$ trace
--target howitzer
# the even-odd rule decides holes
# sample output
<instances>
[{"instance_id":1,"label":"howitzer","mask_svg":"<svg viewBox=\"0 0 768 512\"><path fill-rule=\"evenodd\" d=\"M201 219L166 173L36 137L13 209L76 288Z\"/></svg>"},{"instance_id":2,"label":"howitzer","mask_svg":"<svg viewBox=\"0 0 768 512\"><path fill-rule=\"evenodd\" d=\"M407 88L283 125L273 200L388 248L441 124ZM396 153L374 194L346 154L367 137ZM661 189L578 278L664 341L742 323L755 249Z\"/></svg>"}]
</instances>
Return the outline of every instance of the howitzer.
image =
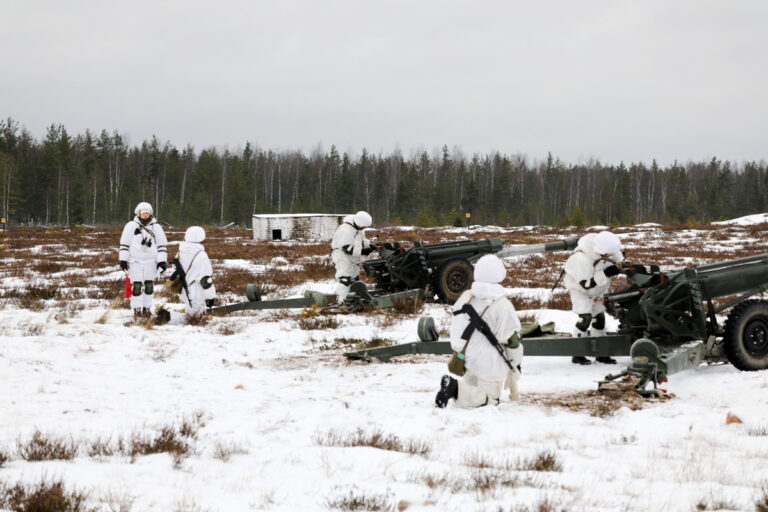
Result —
<instances>
[{"instance_id":1,"label":"howitzer","mask_svg":"<svg viewBox=\"0 0 768 512\"><path fill-rule=\"evenodd\" d=\"M484 255L495 253L501 257L511 257L551 251L575 249L579 238L575 238L542 244L504 246L500 238L476 239L429 244L418 241L408 248L397 243L387 243L378 247L379 258L367 260L362 264L364 272L375 281L373 289L368 290L362 282L354 283L344 303L334 309L345 312L356 312L368 306L377 307L390 307L407 300L432 300L436 297L438 302L453 303L472 283L474 270L472 264ZM227 314L235 311L310 307L314 305L329 308L336 302L336 295L310 291L305 292L305 297L274 300L262 300L256 284L248 284L245 293L248 301L211 308L210 313Z\"/></svg>"},{"instance_id":2,"label":"howitzer","mask_svg":"<svg viewBox=\"0 0 768 512\"><path fill-rule=\"evenodd\" d=\"M495 253L501 258L553 251L575 249L579 238L575 238L544 244L521 245L504 247L502 240L498 238L457 241L434 244L425 244L417 241L409 248L389 244L379 250L379 258L363 262L363 268L367 276L372 278L376 281L375 289L387 292L395 292L418 288L432 291L437 295L439 302L454 303L462 293L470 287L473 280L473 265L482 255Z\"/></svg>"},{"instance_id":3,"label":"howitzer","mask_svg":"<svg viewBox=\"0 0 768 512\"><path fill-rule=\"evenodd\" d=\"M768 369L768 302L750 298L768 290L768 253L750 257L662 272L655 265L649 273L642 265L635 265L622 271L627 277L628 289L598 298L606 303L606 309L619 320L619 331L603 336L574 338L562 333L522 333L526 356L590 356L629 355L633 360L623 372L605 377L598 389L605 389L618 378L630 375L638 378L636 389L642 395L658 395L657 387L668 375L694 367L704 362L730 362L738 369L748 371ZM345 354L352 359L386 360L394 356L412 353L451 353L450 342L439 342L432 318L426 317L420 320L418 330L420 342ZM730 309L723 326L719 326L716 315ZM713 300L734 297L716 306ZM645 389L650 382L652 389Z\"/></svg>"},{"instance_id":4,"label":"howitzer","mask_svg":"<svg viewBox=\"0 0 768 512\"><path fill-rule=\"evenodd\" d=\"M738 369L748 371L768 369L768 302L749 298L768 289L768 253L711 264L692 266L664 273L659 271L649 273L626 271L630 287L625 291L604 295L607 311L620 319L619 334L627 336L633 341L629 351L633 361L626 370L617 375L608 375L602 386L619 377L630 374L640 377L640 386L653 381L654 388L670 374L697 366L703 362L729 361ZM730 309L722 328L718 323L716 315ZM717 307L712 300L733 297Z\"/></svg>"}]
</instances>

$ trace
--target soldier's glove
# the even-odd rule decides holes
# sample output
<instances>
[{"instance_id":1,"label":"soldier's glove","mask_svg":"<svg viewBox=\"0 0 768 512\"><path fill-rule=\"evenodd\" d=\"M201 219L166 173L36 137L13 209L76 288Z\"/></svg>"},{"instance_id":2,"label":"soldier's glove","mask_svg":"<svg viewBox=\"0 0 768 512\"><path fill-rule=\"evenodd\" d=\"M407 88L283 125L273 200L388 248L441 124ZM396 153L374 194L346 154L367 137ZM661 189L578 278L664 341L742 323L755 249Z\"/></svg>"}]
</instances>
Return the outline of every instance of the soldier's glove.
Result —
<instances>
[{"instance_id":1,"label":"soldier's glove","mask_svg":"<svg viewBox=\"0 0 768 512\"><path fill-rule=\"evenodd\" d=\"M627 275L638 274L647 274L648 272L645 266L638 264L633 264L624 268L623 272Z\"/></svg>"},{"instance_id":2,"label":"soldier's glove","mask_svg":"<svg viewBox=\"0 0 768 512\"><path fill-rule=\"evenodd\" d=\"M120 260L119 263L120 268L124 271L127 272L128 270L128 262L124 260Z\"/></svg>"},{"instance_id":3,"label":"soldier's glove","mask_svg":"<svg viewBox=\"0 0 768 512\"><path fill-rule=\"evenodd\" d=\"M206 299L205 302L207 308L212 308L215 304L215 298L213 299Z\"/></svg>"},{"instance_id":4,"label":"soldier's glove","mask_svg":"<svg viewBox=\"0 0 768 512\"><path fill-rule=\"evenodd\" d=\"M510 349L515 349L519 346L521 342L519 334L515 332L507 339L507 344Z\"/></svg>"},{"instance_id":5,"label":"soldier's glove","mask_svg":"<svg viewBox=\"0 0 768 512\"><path fill-rule=\"evenodd\" d=\"M161 272L165 272L167 269L167 263L165 262L158 262L157 264L157 268L161 270Z\"/></svg>"},{"instance_id":6,"label":"soldier's glove","mask_svg":"<svg viewBox=\"0 0 768 512\"><path fill-rule=\"evenodd\" d=\"M611 277L619 274L620 270L618 266L616 265L612 265L604 269L604 273L607 277Z\"/></svg>"}]
</instances>

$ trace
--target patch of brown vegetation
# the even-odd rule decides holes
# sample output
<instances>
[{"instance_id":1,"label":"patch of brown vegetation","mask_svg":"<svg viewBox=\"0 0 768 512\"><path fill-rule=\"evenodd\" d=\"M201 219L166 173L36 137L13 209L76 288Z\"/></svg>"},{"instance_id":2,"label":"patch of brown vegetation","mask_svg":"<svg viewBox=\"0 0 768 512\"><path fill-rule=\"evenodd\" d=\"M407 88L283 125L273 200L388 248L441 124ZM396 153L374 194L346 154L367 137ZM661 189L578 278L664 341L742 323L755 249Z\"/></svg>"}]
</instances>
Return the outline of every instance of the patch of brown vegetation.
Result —
<instances>
[{"instance_id":1,"label":"patch of brown vegetation","mask_svg":"<svg viewBox=\"0 0 768 512\"><path fill-rule=\"evenodd\" d=\"M117 246L120 228L97 228L75 227L71 229L14 228L8 231L8 248L0 264L0 278L18 278L26 282L24 286L9 285L0 289L0 302L40 311L50 306L61 307L61 302L91 299L111 302L123 293L123 278L104 281L103 277L117 271ZM254 242L248 230L208 227L205 245L213 261L215 280L219 294L243 297L246 283L258 283L263 297L307 282L333 278L334 269L327 257L328 243ZM628 259L645 265L658 264L665 270L678 269L692 259L696 265L768 252L768 224L747 227L695 226L700 231L691 233L692 226L670 225L654 229L653 239L625 237ZM549 242L578 236L588 232L545 227L534 230L504 233L476 229L470 232L449 233L439 228L418 228L408 231L392 228L381 228L372 233L382 240L438 242L466 239L501 238L505 244L525 244ZM503 284L508 287L548 289L555 283L569 252L555 252L518 258L507 263L508 274ZM570 304L567 293L561 286L550 299L511 297L517 310L548 308L569 310ZM222 259L238 259L271 266L265 273L221 264ZM171 244L170 255L175 254L175 244L183 238L184 229L165 229ZM403 319L372 311L382 329ZM629 226L612 228L615 232L628 234L649 230ZM273 258L283 258L288 264L274 265ZM730 242L750 238L749 244Z\"/></svg>"},{"instance_id":2,"label":"patch of brown vegetation","mask_svg":"<svg viewBox=\"0 0 768 512\"><path fill-rule=\"evenodd\" d=\"M586 412L593 416L600 417L611 416L622 407L626 407L633 411L642 409L651 404L666 401L674 397L673 395L666 395L662 397L650 399L641 397L635 390L638 381L634 379L626 379L616 383L615 387L601 391L593 390L581 392L558 394L534 394L521 395L519 403L565 409L575 412Z\"/></svg>"},{"instance_id":3,"label":"patch of brown vegetation","mask_svg":"<svg viewBox=\"0 0 768 512\"><path fill-rule=\"evenodd\" d=\"M88 494L84 492L67 490L62 480L48 482L44 479L35 484L26 484L18 483L11 485L0 481L0 508L16 512L87 512L94 511L98 509L86 506Z\"/></svg>"}]
</instances>

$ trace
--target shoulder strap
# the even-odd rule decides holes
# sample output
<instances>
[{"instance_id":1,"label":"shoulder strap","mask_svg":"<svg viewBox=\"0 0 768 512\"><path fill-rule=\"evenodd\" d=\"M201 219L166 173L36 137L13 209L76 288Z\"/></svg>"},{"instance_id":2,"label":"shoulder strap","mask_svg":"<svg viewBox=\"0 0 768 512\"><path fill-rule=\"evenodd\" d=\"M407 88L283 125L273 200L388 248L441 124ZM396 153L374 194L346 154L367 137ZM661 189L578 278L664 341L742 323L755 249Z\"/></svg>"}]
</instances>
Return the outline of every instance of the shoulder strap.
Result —
<instances>
[{"instance_id":1,"label":"shoulder strap","mask_svg":"<svg viewBox=\"0 0 768 512\"><path fill-rule=\"evenodd\" d=\"M145 231L147 233L151 236L153 240L156 240L156 237L153 231L148 229L149 226L146 226L137 221L135 221L141 231Z\"/></svg>"},{"instance_id":2,"label":"shoulder strap","mask_svg":"<svg viewBox=\"0 0 768 512\"><path fill-rule=\"evenodd\" d=\"M504 353L504 349L500 344L498 340L486 322L482 319L482 315L478 315L474 307L470 304L464 304L460 310L454 312L454 315L463 314L467 314L470 318L469 324L462 334L461 338L466 340L465 348L475 330L479 330L488 340L504 360L510 370L514 369ZM482 314L486 313L490 305L485 308Z\"/></svg>"},{"instance_id":3,"label":"shoulder strap","mask_svg":"<svg viewBox=\"0 0 768 512\"><path fill-rule=\"evenodd\" d=\"M192 267L192 265L197 257L200 253L204 252L204 249L201 249L193 255L193 257L188 266L186 270L185 269L185 274L189 272L189 271ZM181 263L179 259L179 263L181 266Z\"/></svg>"}]
</instances>

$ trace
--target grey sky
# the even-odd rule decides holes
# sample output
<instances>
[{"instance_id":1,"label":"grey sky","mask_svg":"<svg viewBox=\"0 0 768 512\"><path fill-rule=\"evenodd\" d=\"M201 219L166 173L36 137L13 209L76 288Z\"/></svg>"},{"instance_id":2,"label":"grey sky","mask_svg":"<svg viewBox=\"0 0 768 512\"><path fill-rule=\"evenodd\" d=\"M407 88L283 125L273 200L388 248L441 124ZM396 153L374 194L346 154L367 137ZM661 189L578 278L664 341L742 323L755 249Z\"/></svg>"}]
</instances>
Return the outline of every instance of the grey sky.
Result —
<instances>
[{"instance_id":1,"label":"grey sky","mask_svg":"<svg viewBox=\"0 0 768 512\"><path fill-rule=\"evenodd\" d=\"M460 146L466 154L496 150L542 158L550 151L571 163L595 157L607 162L718 158L737 160L768 158L765 124L768 119L768 2L671 0L645 1L451 1L447 0L369 1L276 0L272 1L64 1L4 0L0 12L0 117L13 117L41 139L50 123L63 123L71 133L115 128L135 143L155 135L178 146L242 146L247 140L265 148L310 150L318 145L356 151L366 146L372 152Z\"/></svg>"}]
</instances>

